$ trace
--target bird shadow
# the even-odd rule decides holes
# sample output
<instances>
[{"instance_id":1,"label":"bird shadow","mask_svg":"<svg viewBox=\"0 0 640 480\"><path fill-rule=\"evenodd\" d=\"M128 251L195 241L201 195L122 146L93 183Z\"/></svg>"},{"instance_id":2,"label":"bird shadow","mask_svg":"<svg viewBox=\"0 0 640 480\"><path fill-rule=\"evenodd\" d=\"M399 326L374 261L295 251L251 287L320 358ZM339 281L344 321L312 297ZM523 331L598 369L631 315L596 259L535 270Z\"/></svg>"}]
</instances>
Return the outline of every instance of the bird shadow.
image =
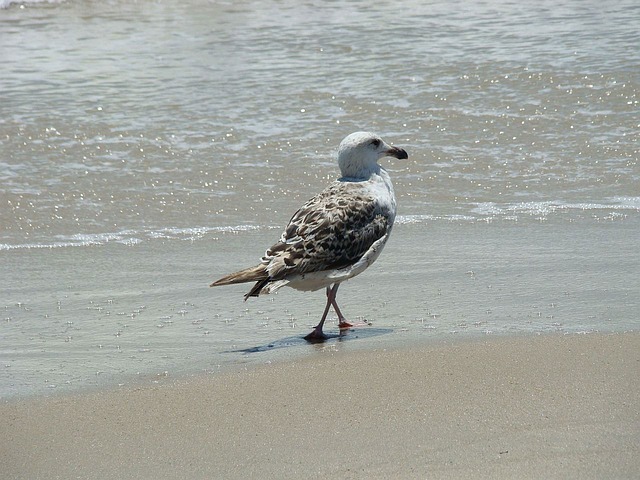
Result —
<instances>
[{"instance_id":1,"label":"bird shadow","mask_svg":"<svg viewBox=\"0 0 640 480\"><path fill-rule=\"evenodd\" d=\"M335 333L325 333L326 338L321 341L310 342L301 337L287 337L265 344L247 348L234 350L229 350L223 353L241 353L248 354L264 352L278 349L294 347L305 345L339 343L361 339L370 338L391 333L394 330L387 328L361 327L356 328L352 328Z\"/></svg>"}]
</instances>

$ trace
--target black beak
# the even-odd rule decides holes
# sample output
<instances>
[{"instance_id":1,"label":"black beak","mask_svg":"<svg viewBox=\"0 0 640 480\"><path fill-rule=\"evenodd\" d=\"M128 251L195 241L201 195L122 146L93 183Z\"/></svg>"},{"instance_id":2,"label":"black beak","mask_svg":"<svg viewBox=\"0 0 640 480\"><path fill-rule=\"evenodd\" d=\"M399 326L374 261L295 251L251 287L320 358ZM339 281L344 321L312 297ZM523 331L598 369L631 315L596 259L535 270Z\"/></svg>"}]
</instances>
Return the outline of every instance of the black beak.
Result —
<instances>
[{"instance_id":1,"label":"black beak","mask_svg":"<svg viewBox=\"0 0 640 480\"><path fill-rule=\"evenodd\" d=\"M390 156L394 157L398 159L408 159L408 155L406 151L404 149L397 147L392 147L387 151L387 155Z\"/></svg>"}]
</instances>

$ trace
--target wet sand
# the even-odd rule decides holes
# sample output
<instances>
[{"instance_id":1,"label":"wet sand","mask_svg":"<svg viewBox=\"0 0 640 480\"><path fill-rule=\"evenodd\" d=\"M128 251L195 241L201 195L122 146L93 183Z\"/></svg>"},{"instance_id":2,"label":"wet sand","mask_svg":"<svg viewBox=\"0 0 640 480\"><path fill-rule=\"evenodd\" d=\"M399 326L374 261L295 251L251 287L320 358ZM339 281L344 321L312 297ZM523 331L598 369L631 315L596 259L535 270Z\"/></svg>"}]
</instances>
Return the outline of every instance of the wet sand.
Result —
<instances>
[{"instance_id":1,"label":"wet sand","mask_svg":"<svg viewBox=\"0 0 640 480\"><path fill-rule=\"evenodd\" d=\"M350 352L327 350L324 355L233 372L184 379L153 386L120 388L81 394L11 400L0 405L0 429L3 438L0 465L2 478L389 478L639 478L640 467L640 334L623 334L555 335L486 338L395 349Z\"/></svg>"}]
</instances>

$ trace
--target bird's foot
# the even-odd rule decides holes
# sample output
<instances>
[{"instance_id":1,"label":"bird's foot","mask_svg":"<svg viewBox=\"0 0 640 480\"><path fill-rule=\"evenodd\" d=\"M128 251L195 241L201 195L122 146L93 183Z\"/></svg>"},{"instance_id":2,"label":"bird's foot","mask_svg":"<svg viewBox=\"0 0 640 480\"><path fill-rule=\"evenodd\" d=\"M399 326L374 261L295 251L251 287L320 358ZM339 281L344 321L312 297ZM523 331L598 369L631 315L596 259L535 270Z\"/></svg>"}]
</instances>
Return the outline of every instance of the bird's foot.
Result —
<instances>
[{"instance_id":1,"label":"bird's foot","mask_svg":"<svg viewBox=\"0 0 640 480\"><path fill-rule=\"evenodd\" d=\"M339 321L338 326L341 331L359 327L369 326L372 324L367 321L366 320L353 323L347 322L347 321L343 319L342 321Z\"/></svg>"},{"instance_id":2,"label":"bird's foot","mask_svg":"<svg viewBox=\"0 0 640 480\"><path fill-rule=\"evenodd\" d=\"M313 331L304 337L304 339L310 343L322 343L326 341L329 337L322 332L322 329L320 329L316 327Z\"/></svg>"}]
</instances>

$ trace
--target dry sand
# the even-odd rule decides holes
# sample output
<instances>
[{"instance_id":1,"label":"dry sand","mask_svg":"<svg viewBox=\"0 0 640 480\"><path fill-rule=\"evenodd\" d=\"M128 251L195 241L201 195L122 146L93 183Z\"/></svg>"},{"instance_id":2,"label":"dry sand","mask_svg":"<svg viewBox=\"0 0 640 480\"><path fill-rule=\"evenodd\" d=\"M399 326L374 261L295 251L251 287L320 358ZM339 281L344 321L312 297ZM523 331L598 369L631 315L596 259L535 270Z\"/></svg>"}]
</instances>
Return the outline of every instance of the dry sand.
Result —
<instances>
[{"instance_id":1,"label":"dry sand","mask_svg":"<svg viewBox=\"0 0 640 480\"><path fill-rule=\"evenodd\" d=\"M0 407L1 457L0 476L13 479L94 478L368 478L640 478L640 333L498 338L388 350L354 352L326 351L324 355L242 371L188 379L151 387L127 388L76 395L6 401Z\"/></svg>"}]
</instances>

